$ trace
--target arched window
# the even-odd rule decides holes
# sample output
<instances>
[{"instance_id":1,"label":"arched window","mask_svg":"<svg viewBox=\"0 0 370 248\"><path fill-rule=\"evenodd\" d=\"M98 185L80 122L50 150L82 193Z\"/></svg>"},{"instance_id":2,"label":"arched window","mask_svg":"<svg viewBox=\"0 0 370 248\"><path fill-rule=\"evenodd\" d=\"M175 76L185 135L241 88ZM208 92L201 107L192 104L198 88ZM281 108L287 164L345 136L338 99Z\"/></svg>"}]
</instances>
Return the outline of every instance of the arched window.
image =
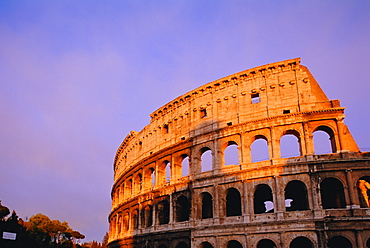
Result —
<instances>
[{"instance_id":1,"label":"arched window","mask_svg":"<svg viewBox=\"0 0 370 248\"><path fill-rule=\"evenodd\" d=\"M312 243L308 238L304 237L298 237L294 239L290 244L290 248L312 248L314 247Z\"/></svg>"},{"instance_id":2,"label":"arched window","mask_svg":"<svg viewBox=\"0 0 370 248\"><path fill-rule=\"evenodd\" d=\"M345 208L346 206L344 194L344 191L342 183L337 179L333 178L325 178L320 184L321 193L322 205L324 209L328 209Z\"/></svg>"},{"instance_id":3,"label":"arched window","mask_svg":"<svg viewBox=\"0 0 370 248\"><path fill-rule=\"evenodd\" d=\"M303 182L296 180L292 181L290 181L287 185L285 189L285 203L286 211L309 210L308 206L307 191L306 185Z\"/></svg>"},{"instance_id":4,"label":"arched window","mask_svg":"<svg viewBox=\"0 0 370 248\"><path fill-rule=\"evenodd\" d=\"M177 222L188 221L189 219L190 211L190 207L189 203L188 198L182 195L183 196L178 197L176 201L175 212L176 220Z\"/></svg>"},{"instance_id":5,"label":"arched window","mask_svg":"<svg viewBox=\"0 0 370 248\"><path fill-rule=\"evenodd\" d=\"M125 213L123 220L123 230L125 231L129 230L129 213Z\"/></svg>"},{"instance_id":6,"label":"arched window","mask_svg":"<svg viewBox=\"0 0 370 248\"><path fill-rule=\"evenodd\" d=\"M265 184L261 184L256 187L256 189L254 193L254 213L257 214L267 213L274 212L274 206L272 192L271 188L267 185Z\"/></svg>"},{"instance_id":7,"label":"arched window","mask_svg":"<svg viewBox=\"0 0 370 248\"><path fill-rule=\"evenodd\" d=\"M266 137L262 136L256 136L255 141L252 143L251 148L251 152L252 162L257 162L262 161L269 160L269 154L268 145Z\"/></svg>"},{"instance_id":8,"label":"arched window","mask_svg":"<svg viewBox=\"0 0 370 248\"><path fill-rule=\"evenodd\" d=\"M227 146L224 152L224 161L225 161L224 165L238 165L240 164L239 159L238 150L238 146L235 142L231 141L229 141Z\"/></svg>"},{"instance_id":9,"label":"arched window","mask_svg":"<svg viewBox=\"0 0 370 248\"><path fill-rule=\"evenodd\" d=\"M165 181L166 183L170 182L171 176L171 165L169 161L165 161Z\"/></svg>"},{"instance_id":10,"label":"arched window","mask_svg":"<svg viewBox=\"0 0 370 248\"><path fill-rule=\"evenodd\" d=\"M151 177L150 175L151 179L151 185L152 187L155 186L156 182L156 176L155 171L152 167L151 170Z\"/></svg>"},{"instance_id":11,"label":"arched window","mask_svg":"<svg viewBox=\"0 0 370 248\"><path fill-rule=\"evenodd\" d=\"M143 210L142 220L143 227L148 227L152 226L153 220L153 214L152 207L151 205L147 205Z\"/></svg>"},{"instance_id":12,"label":"arched window","mask_svg":"<svg viewBox=\"0 0 370 248\"><path fill-rule=\"evenodd\" d=\"M122 226L123 222L122 224L122 218L121 213L118 218L117 233L117 235L120 235L122 231Z\"/></svg>"},{"instance_id":13,"label":"arched window","mask_svg":"<svg viewBox=\"0 0 370 248\"><path fill-rule=\"evenodd\" d=\"M263 239L259 241L257 247L258 248L276 248L276 244L272 241L268 239Z\"/></svg>"},{"instance_id":14,"label":"arched window","mask_svg":"<svg viewBox=\"0 0 370 248\"><path fill-rule=\"evenodd\" d=\"M164 224L168 224L169 222L169 204L167 200L163 200L157 204L158 220L158 221L160 225Z\"/></svg>"},{"instance_id":15,"label":"arched window","mask_svg":"<svg viewBox=\"0 0 370 248\"><path fill-rule=\"evenodd\" d=\"M243 246L239 242L235 240L232 240L228 242L227 247L228 248L243 248Z\"/></svg>"},{"instance_id":16,"label":"arched window","mask_svg":"<svg viewBox=\"0 0 370 248\"><path fill-rule=\"evenodd\" d=\"M189 174L189 157L186 155L182 155L183 160L182 161L182 177L190 175Z\"/></svg>"},{"instance_id":17,"label":"arched window","mask_svg":"<svg viewBox=\"0 0 370 248\"><path fill-rule=\"evenodd\" d=\"M136 192L140 192L142 189L142 176L143 175L139 174L136 176L135 185Z\"/></svg>"},{"instance_id":18,"label":"arched window","mask_svg":"<svg viewBox=\"0 0 370 248\"><path fill-rule=\"evenodd\" d=\"M334 236L329 240L328 245L329 248L352 248L352 243L346 238L342 236Z\"/></svg>"},{"instance_id":19,"label":"arched window","mask_svg":"<svg viewBox=\"0 0 370 248\"><path fill-rule=\"evenodd\" d=\"M357 184L358 188L358 192L360 203L361 208L370 208L370 176L365 176L360 178Z\"/></svg>"},{"instance_id":20,"label":"arched window","mask_svg":"<svg viewBox=\"0 0 370 248\"><path fill-rule=\"evenodd\" d=\"M370 248L370 238L369 238L366 243L366 248Z\"/></svg>"},{"instance_id":21,"label":"arched window","mask_svg":"<svg viewBox=\"0 0 370 248\"><path fill-rule=\"evenodd\" d=\"M280 148L281 158L285 158L301 156L301 148L300 143L299 134L297 131L293 130L287 130L289 131L285 131L284 135L281 137L280 142Z\"/></svg>"},{"instance_id":22,"label":"arched window","mask_svg":"<svg viewBox=\"0 0 370 248\"><path fill-rule=\"evenodd\" d=\"M203 192L201 195L202 201L202 219L213 218L213 210L212 195L207 192Z\"/></svg>"},{"instance_id":23,"label":"arched window","mask_svg":"<svg viewBox=\"0 0 370 248\"><path fill-rule=\"evenodd\" d=\"M132 219L133 227L134 229L138 229L139 225L139 214L138 209L135 209L132 215Z\"/></svg>"},{"instance_id":24,"label":"arched window","mask_svg":"<svg viewBox=\"0 0 370 248\"><path fill-rule=\"evenodd\" d=\"M240 194L238 190L234 188L231 188L227 190L226 203L226 216L238 216L242 215L241 204L241 198Z\"/></svg>"},{"instance_id":25,"label":"arched window","mask_svg":"<svg viewBox=\"0 0 370 248\"><path fill-rule=\"evenodd\" d=\"M208 242L203 242L200 244L200 248L215 248Z\"/></svg>"},{"instance_id":26,"label":"arched window","mask_svg":"<svg viewBox=\"0 0 370 248\"><path fill-rule=\"evenodd\" d=\"M208 148L206 147L201 150L201 172L209 171L213 169L212 166L212 151Z\"/></svg>"},{"instance_id":27,"label":"arched window","mask_svg":"<svg viewBox=\"0 0 370 248\"><path fill-rule=\"evenodd\" d=\"M132 179L130 179L126 181L126 188L125 192L127 192L127 197L131 197L133 192L132 191Z\"/></svg>"},{"instance_id":28,"label":"arched window","mask_svg":"<svg viewBox=\"0 0 370 248\"><path fill-rule=\"evenodd\" d=\"M335 142L334 133L331 128L330 128L326 126L318 126L313 133L313 137L315 152L315 154L321 154L334 153L337 151Z\"/></svg>"}]
</instances>

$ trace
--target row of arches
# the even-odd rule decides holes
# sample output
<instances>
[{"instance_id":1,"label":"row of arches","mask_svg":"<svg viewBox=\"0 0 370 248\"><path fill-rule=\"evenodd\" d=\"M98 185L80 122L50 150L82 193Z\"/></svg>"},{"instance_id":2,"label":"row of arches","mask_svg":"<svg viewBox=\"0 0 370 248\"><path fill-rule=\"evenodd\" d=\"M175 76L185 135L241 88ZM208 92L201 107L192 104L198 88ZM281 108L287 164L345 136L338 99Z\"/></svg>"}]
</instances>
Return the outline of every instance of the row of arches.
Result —
<instances>
[{"instance_id":1,"label":"row of arches","mask_svg":"<svg viewBox=\"0 0 370 248\"><path fill-rule=\"evenodd\" d=\"M190 154L185 153L173 158L170 157L158 162L149 165L140 172L135 175L129 176L122 182L116 186L112 196L113 200L113 205L119 204L121 201L145 190L149 190L156 186L162 185L186 177L191 173L211 171L218 162L214 161L215 155L212 149L207 146L200 148L198 155L194 156L194 161L190 161ZM302 155L300 143L300 137L298 132L293 130L289 130L284 133L280 140L282 157L298 156ZM233 165L237 165L241 164L242 157L240 147L236 141L228 141L221 147L225 147L219 152L222 156L220 160L223 166ZM271 149L268 144L268 139L262 135L256 135L251 145L251 152L252 162L256 162L271 159ZM314 133L314 138L315 144L325 145L326 148L325 152L335 151L335 142L333 142L334 133L330 128L320 125ZM322 137L316 142L315 135L318 132Z\"/></svg>"},{"instance_id":2,"label":"row of arches","mask_svg":"<svg viewBox=\"0 0 370 248\"><path fill-rule=\"evenodd\" d=\"M328 240L327 247L330 248L350 248L355 247L349 239L343 236L334 236ZM289 244L289 248L315 248L314 243L307 237L300 236L293 239ZM282 247L279 243L275 241L275 242L270 239L262 239L257 242L256 248L273 248ZM226 243L226 248L243 248L248 246L242 246L242 243L236 240L231 240ZM216 247L209 242L202 242L199 246L199 248L212 248ZM367 242L366 247L369 248L370 246L370 238Z\"/></svg>"},{"instance_id":3,"label":"row of arches","mask_svg":"<svg viewBox=\"0 0 370 248\"><path fill-rule=\"evenodd\" d=\"M283 199L279 199L268 184L259 184L255 186L251 199L245 199L245 196L240 192L238 188L232 187L227 188L224 195L220 195L218 201L211 192L203 191L197 197L200 204L197 203L193 204L196 212L192 213L192 203L188 193L174 194L170 196L165 196L155 202L157 203L147 202L142 203L133 210L126 210L117 214L111 218L112 233L119 235L130 230L135 230L141 228L147 228L156 225L163 225L175 222L183 222L192 219L208 219L216 217L214 213L217 205L223 203L224 214L217 213L219 217L241 216L244 214L256 214L256 215L276 212L276 204L275 200L283 202L285 212L311 210L313 200L309 199L308 187L303 181L297 180L291 180L285 185ZM333 177L328 177L321 181L319 186L320 192L321 205L322 209L346 209L346 196L342 182L338 179ZM365 176L358 179L358 198L361 203L361 207L368 208L369 204L370 176ZM247 202L252 202L252 209L248 209ZM362 187L365 182L369 187Z\"/></svg>"}]
</instances>

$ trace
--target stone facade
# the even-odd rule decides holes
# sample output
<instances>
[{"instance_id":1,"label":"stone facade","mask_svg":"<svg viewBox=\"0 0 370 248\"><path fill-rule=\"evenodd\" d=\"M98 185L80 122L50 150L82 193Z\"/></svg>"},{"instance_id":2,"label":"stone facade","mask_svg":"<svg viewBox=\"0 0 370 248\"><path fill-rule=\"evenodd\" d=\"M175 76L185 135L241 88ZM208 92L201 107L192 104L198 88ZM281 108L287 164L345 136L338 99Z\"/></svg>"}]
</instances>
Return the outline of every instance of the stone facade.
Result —
<instances>
[{"instance_id":1,"label":"stone facade","mask_svg":"<svg viewBox=\"0 0 370 248\"><path fill-rule=\"evenodd\" d=\"M117 151L114 163L114 184L112 188L112 210L109 216L110 229L109 247L162 248L256 248L357 247L361 248L370 247L370 211L367 192L370 187L370 153L360 152L344 121L344 108L340 106L339 100L329 100L307 68L303 66L298 58L249 69L204 85L177 98L152 113L150 123L139 132L131 131ZM327 137L328 152L320 154L313 144L321 145L322 141L316 141L318 133ZM299 154L288 155L291 150Z\"/></svg>"}]
</instances>

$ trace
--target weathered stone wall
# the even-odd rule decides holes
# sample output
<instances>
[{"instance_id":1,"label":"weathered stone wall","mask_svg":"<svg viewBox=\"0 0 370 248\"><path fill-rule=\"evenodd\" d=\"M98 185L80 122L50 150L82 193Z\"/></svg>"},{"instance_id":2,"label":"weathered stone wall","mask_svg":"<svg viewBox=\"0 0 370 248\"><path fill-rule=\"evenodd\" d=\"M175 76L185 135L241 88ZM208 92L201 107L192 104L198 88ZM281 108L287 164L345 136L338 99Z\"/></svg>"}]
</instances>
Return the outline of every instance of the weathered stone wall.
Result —
<instances>
[{"instance_id":1,"label":"weathered stone wall","mask_svg":"<svg viewBox=\"0 0 370 248\"><path fill-rule=\"evenodd\" d=\"M324 93L307 68L301 65L299 59L292 59L247 70L204 85L174 100L152 113L150 123L139 132L132 131L124 140L117 152L114 164L115 177L112 192L112 211L110 217L110 247L177 247L259 247L334 247L335 242L345 243L342 238L348 240L353 247L365 247L370 237L369 211L362 192L358 190L359 180L370 181L369 154L360 152L344 122L344 110L337 100L328 100ZM314 134L318 131L325 132L329 139L331 152L319 156L314 146ZM293 137L300 153L292 157L283 157L283 137ZM253 147L259 141L264 142L268 158L256 162ZM228 161L233 148L233 164Z\"/></svg>"}]
</instances>

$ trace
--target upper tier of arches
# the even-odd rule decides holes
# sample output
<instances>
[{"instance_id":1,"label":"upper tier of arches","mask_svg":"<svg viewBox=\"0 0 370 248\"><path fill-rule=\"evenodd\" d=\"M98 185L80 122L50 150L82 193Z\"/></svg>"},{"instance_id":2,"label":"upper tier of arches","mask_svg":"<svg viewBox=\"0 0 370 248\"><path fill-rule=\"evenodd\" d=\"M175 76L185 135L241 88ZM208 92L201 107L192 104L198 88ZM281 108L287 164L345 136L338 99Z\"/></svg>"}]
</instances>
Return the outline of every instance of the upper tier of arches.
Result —
<instances>
[{"instance_id":1,"label":"upper tier of arches","mask_svg":"<svg viewBox=\"0 0 370 248\"><path fill-rule=\"evenodd\" d=\"M117 151L114 163L115 181L124 173L142 162L175 147L180 147L184 144L191 147L204 143L204 139L210 140L221 139L229 135L242 135L247 138L246 143L246 148L256 139L261 139L267 141L269 149L268 154L270 158L288 157L292 154L280 154L280 144L282 136L287 135L295 136L300 146L295 150L301 155L314 154L314 148L311 135L316 131L324 131L330 138L331 148L330 153L344 150L353 151L359 151L343 121L344 117L344 108L340 107L339 100L329 100L307 68L299 64L301 59L297 58L254 68L226 77L204 85L177 98L154 112L151 116L151 122L139 132L132 131L124 140ZM241 143L234 140L240 147ZM208 147L214 152L214 147ZM247 158L242 162L249 162ZM247 157L249 153L245 153Z\"/></svg>"}]
</instances>

